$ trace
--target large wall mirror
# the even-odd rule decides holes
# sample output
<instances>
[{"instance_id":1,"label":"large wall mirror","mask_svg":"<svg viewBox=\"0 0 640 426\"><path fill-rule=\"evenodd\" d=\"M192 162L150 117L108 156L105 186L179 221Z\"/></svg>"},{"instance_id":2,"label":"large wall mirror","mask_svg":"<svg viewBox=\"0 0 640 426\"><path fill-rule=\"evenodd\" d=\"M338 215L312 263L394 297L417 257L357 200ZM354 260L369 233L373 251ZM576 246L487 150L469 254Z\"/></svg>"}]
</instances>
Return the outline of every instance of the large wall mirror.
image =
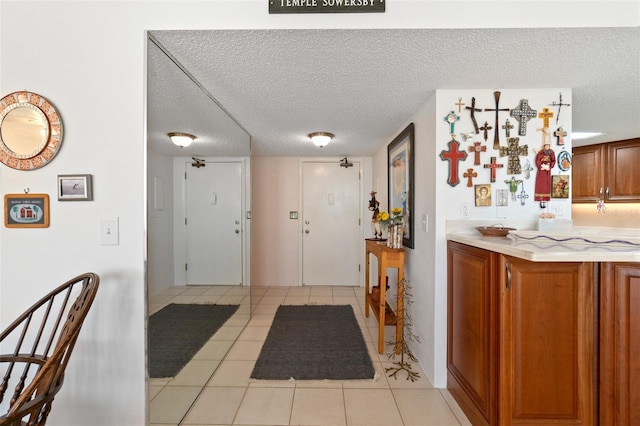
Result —
<instances>
[{"instance_id":1,"label":"large wall mirror","mask_svg":"<svg viewBox=\"0 0 640 426\"><path fill-rule=\"evenodd\" d=\"M59 114L51 103L40 95L26 91L19 91L7 95L0 100L0 162L12 168L20 170L30 170L42 167L48 163L57 153L62 142L62 124Z\"/></svg>"},{"instance_id":2,"label":"large wall mirror","mask_svg":"<svg viewBox=\"0 0 640 426\"><path fill-rule=\"evenodd\" d=\"M154 377L150 368L149 391L149 423L179 423L248 321L251 307L249 266L250 218L250 136L217 102L213 94L207 93L171 53L163 47L157 36L163 32L150 32L148 42L147 101L147 297L150 328L153 315L172 303L221 304L238 304L238 309L219 331L215 333L198 355L173 377ZM226 224L224 219L203 211L221 206L229 198L235 199L238 212ZM189 133L196 137L192 144L182 148L173 144L167 135L173 132ZM205 255L205 266L201 275L193 272L199 260L194 254ZM147 354L151 360L154 337L149 337ZM203 207L192 208L190 200L203 203ZM223 185L224 189L211 189L210 182ZM221 262L219 258L232 252L231 257ZM187 218L190 225L202 220L199 225L186 226ZM194 180L205 186L191 185ZM197 210L200 218L190 215ZM220 239L229 239L223 245Z\"/></svg>"}]
</instances>

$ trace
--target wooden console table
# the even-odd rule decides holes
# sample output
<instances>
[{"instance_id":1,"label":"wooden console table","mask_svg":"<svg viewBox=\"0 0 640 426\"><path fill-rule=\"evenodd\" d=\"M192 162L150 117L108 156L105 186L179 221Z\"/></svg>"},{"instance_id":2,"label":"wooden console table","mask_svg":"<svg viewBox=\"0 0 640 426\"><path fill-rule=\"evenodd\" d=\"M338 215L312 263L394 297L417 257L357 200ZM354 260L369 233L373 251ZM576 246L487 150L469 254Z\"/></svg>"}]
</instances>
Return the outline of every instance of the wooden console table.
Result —
<instances>
[{"instance_id":1,"label":"wooden console table","mask_svg":"<svg viewBox=\"0 0 640 426\"><path fill-rule=\"evenodd\" d=\"M378 351L380 354L384 353L384 329L385 325L396 325L395 347L395 351L398 355L402 350L403 320L402 316L403 306L404 249L394 249L387 247L386 242L380 242L373 240L367 240L366 245L365 294L365 316L368 317L370 306L379 322ZM387 268L396 268L398 271L397 294L397 302L396 310L395 314L386 301L386 274ZM380 297L379 301L375 301L371 298L370 287L370 254L376 256L378 263L378 284Z\"/></svg>"}]
</instances>

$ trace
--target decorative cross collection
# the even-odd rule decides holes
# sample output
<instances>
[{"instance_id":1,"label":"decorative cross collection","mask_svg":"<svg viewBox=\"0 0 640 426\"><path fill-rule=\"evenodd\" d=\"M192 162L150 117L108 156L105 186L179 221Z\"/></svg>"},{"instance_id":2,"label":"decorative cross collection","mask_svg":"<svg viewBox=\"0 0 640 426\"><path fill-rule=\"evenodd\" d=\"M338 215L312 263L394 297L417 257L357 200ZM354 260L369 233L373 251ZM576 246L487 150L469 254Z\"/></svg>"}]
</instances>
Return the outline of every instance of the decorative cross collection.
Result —
<instances>
[{"instance_id":1,"label":"decorative cross collection","mask_svg":"<svg viewBox=\"0 0 640 426\"><path fill-rule=\"evenodd\" d=\"M518 134L525 137L527 128L527 122L532 118L537 116L537 111L530 108L528 104L528 100L522 99L518 107L510 111L510 115L516 119L519 123L519 127Z\"/></svg>"},{"instance_id":2,"label":"decorative cross collection","mask_svg":"<svg viewBox=\"0 0 640 426\"><path fill-rule=\"evenodd\" d=\"M466 187L473 187L478 174L472 167L464 168L460 163L468 158L467 152L473 155L473 165L490 170L490 182L496 183L498 169L506 167L506 173L510 175L518 175L522 174L522 178L512 177L504 181L508 186L513 201L519 200L522 207L530 196L525 190L523 179L530 179L533 169L532 162L526 157L521 166L520 157L528 155L528 144L520 145L520 137L527 135L527 124L533 118L539 118L543 124L537 130L542 132L543 147L549 150L548 141L552 136L557 138L557 145L563 146L568 132L561 126L555 126L555 130L549 128L550 121L555 115L557 124L561 108L570 104L564 103L560 92L558 101L554 101L548 106L558 106L557 113L546 106L539 111L530 107L528 99L520 99L518 106L512 109L500 107L501 91L493 91L495 108L476 108L476 97L471 97L470 103L465 104L462 97L452 104L458 108L458 114L452 109L443 119L449 126L451 140L447 142L447 148L439 153L440 160L448 162L447 184L454 187L460 183L459 172L463 171L462 176L466 181ZM488 141L490 130L494 130L493 148L500 157L508 157L507 164L499 164L496 156L492 156L489 163L482 164L481 153L489 151L475 135L479 135L482 129L484 141ZM467 129L458 129L462 141L468 145L467 150L461 149L460 144L456 139L455 129L461 118L459 114L463 108L469 112L474 132L466 132ZM493 126L486 121L480 127L475 113L494 112ZM518 121L518 137L511 137L511 130L517 126L510 119ZM507 140L506 146L500 146L500 129L504 130L504 136ZM509 117L500 125L500 112L509 112ZM539 175L536 175L536 187L538 183ZM508 205L504 202L496 205ZM507 191L503 189L505 196Z\"/></svg>"}]
</instances>

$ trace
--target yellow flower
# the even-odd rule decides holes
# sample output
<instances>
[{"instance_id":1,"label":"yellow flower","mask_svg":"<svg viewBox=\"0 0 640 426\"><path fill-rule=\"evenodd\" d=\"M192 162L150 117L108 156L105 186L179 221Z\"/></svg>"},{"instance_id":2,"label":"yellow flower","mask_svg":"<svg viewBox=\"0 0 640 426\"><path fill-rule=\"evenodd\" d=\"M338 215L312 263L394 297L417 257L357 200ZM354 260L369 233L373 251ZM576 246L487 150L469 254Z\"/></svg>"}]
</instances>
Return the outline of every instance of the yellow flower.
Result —
<instances>
[{"instance_id":1,"label":"yellow flower","mask_svg":"<svg viewBox=\"0 0 640 426\"><path fill-rule=\"evenodd\" d=\"M400 215L402 212L402 208L396 207L394 208L392 208L391 213L395 216Z\"/></svg>"},{"instance_id":2,"label":"yellow flower","mask_svg":"<svg viewBox=\"0 0 640 426\"><path fill-rule=\"evenodd\" d=\"M378 214L378 220L385 222L386 221L390 219L390 214L385 211L380 211Z\"/></svg>"}]
</instances>

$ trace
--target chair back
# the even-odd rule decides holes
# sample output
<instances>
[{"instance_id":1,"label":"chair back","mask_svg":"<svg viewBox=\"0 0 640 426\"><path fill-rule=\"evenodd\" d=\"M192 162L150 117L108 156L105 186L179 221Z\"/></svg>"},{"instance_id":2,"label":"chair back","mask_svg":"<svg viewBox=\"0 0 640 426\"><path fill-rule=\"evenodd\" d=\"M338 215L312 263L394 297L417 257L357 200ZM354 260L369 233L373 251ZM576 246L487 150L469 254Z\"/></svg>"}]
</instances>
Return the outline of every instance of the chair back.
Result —
<instances>
[{"instance_id":1,"label":"chair back","mask_svg":"<svg viewBox=\"0 0 640 426\"><path fill-rule=\"evenodd\" d=\"M0 385L0 403L9 398L7 413L0 414L0 426L29 425L44 425L50 412L52 403L63 383L64 373L84 320L94 300L99 284L99 277L94 273L84 273L59 286L33 305L5 329L0 335L0 371L2 378ZM4 348L14 346L12 353L4 353Z\"/></svg>"}]
</instances>

